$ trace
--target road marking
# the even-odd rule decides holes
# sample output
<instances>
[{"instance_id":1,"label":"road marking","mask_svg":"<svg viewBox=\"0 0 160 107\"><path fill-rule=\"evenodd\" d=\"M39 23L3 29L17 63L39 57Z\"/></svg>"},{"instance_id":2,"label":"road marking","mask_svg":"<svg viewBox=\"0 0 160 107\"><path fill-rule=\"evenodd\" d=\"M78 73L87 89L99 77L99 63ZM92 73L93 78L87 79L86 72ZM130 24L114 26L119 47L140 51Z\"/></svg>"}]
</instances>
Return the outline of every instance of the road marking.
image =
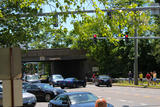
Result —
<instances>
[{"instance_id":1,"label":"road marking","mask_svg":"<svg viewBox=\"0 0 160 107\"><path fill-rule=\"evenodd\" d=\"M143 96L146 98L150 98L152 96Z\"/></svg>"},{"instance_id":2,"label":"road marking","mask_svg":"<svg viewBox=\"0 0 160 107\"><path fill-rule=\"evenodd\" d=\"M119 100L122 102L126 102L128 100Z\"/></svg>"},{"instance_id":3,"label":"road marking","mask_svg":"<svg viewBox=\"0 0 160 107\"><path fill-rule=\"evenodd\" d=\"M144 103L140 103L140 105L144 105L142 106L148 105Z\"/></svg>"}]
</instances>

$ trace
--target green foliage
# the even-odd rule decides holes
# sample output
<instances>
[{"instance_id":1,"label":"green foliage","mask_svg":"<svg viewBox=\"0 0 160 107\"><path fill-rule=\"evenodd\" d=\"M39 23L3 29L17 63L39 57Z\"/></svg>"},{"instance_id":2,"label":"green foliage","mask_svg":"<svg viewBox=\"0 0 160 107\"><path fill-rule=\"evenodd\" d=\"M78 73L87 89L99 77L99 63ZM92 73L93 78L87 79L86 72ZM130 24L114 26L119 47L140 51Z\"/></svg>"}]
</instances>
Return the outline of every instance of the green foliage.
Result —
<instances>
[{"instance_id":1,"label":"green foliage","mask_svg":"<svg viewBox=\"0 0 160 107\"><path fill-rule=\"evenodd\" d=\"M77 18L78 15L81 16L82 20L72 22L75 29L69 32L67 28L64 28L61 23L66 22L69 16L66 12L73 10L79 11L85 9L86 0L63 0L65 1L57 0L2 0L0 3L0 42L0 47L12 47L16 46L25 47L25 49L32 49L55 48L64 48L68 47L82 49L86 50L88 57L93 58L97 61L99 68L100 66L101 73L108 73L117 77L120 75L122 76L126 76L129 70L133 70L134 54L133 40L129 40L128 44L123 40L118 40L113 37L120 37L127 32L128 32L129 37L133 37L135 33L135 29L139 30L138 31L138 36L159 36L160 20L159 16L151 16L149 11L130 11L114 10L114 8L133 8L138 7L150 2L150 0L99 0L92 0L92 4L96 12L94 15L90 16L86 13L79 12L76 14L71 14L71 18ZM160 51L159 40L153 41L139 41L140 44L139 49L139 61L141 66L140 70L145 71L153 70L154 68L158 69L157 65L158 65L160 61L160 57L159 55ZM39 17L35 15L43 12L42 5L46 4L54 7L54 13L47 16ZM106 40L98 40L97 44L93 44L93 40L91 39L95 33L99 37L106 37ZM103 12L100 8L98 4L102 4L105 9L111 8L115 11L109 12ZM65 12L62 14L58 14L58 22L60 23L58 28L53 27L57 22L57 12ZM142 62L145 60L151 63L147 63L149 64L155 63L155 67L144 67L149 66ZM49 4L53 2L53 5Z\"/></svg>"},{"instance_id":2,"label":"green foliage","mask_svg":"<svg viewBox=\"0 0 160 107\"><path fill-rule=\"evenodd\" d=\"M57 10L61 12L65 12L72 8L74 6L75 10L79 10L82 5L81 3L85 2L85 0L80 0L81 4L77 3L78 0L66 0L62 2L58 0L12 0L2 0L0 3L0 9L1 7L0 14L0 18L1 16L0 23L0 28L1 26L0 33L0 46L3 47L10 47L19 46L27 49L30 48L49 48L53 41L51 41L55 36L54 34L60 30L63 30L62 26L57 29L53 26L57 20L56 13L57 15ZM39 17L36 15L42 13L43 10L42 5L48 4L47 5L51 6L50 5L51 2L56 5L55 11L51 15ZM63 14L59 14L60 20L61 18L60 22L66 22L68 15L67 13ZM70 42L70 41L69 37L66 41ZM71 16L75 18L75 14Z\"/></svg>"},{"instance_id":3,"label":"green foliage","mask_svg":"<svg viewBox=\"0 0 160 107\"><path fill-rule=\"evenodd\" d=\"M21 6L21 2L19 1L3 1L3 2L0 6L3 17L0 21L0 28L1 26L0 33L0 43L1 47L7 47L18 46L22 45L27 44L33 40L40 37L39 35L40 29L40 22L37 16L34 15L40 12L36 7L30 6ZM30 13L30 17L21 17L22 14L27 14Z\"/></svg>"},{"instance_id":4,"label":"green foliage","mask_svg":"<svg viewBox=\"0 0 160 107\"><path fill-rule=\"evenodd\" d=\"M139 37L140 36L146 36L148 30L149 31L153 31L152 25L153 27L155 23L150 23L151 18L150 17L150 13L147 11L135 11L137 12L129 11L121 11L123 10L112 11L110 15L109 16L107 15L98 8L95 2L94 1L94 6L96 10L96 16L89 16L85 14L82 16L82 20L81 21L77 21L73 23L74 27L74 29L72 32L76 35L75 40L73 44L73 48L85 49L87 52L87 56L88 56L95 59L97 63L100 68L101 73L107 73L114 76L115 77L119 77L119 76L123 77L127 76L127 74L129 70L133 70L134 54L134 47L133 40L129 40L129 43L127 44L122 40L118 40L113 37L120 37L127 32L128 32L129 37L133 37L135 33L135 29L137 28ZM114 7L118 8L134 8L139 6L143 6L142 5L147 2L142 0L137 0L137 2L131 2L128 0L118 0L111 2L110 6L108 2L106 2L102 0L99 2L103 2L103 4L106 8L110 8ZM106 37L106 40L98 40L97 44L93 44L92 38L95 33L98 37ZM152 69L155 69L150 67L146 68L143 67L141 70L148 71ZM147 60L150 61L155 62L155 60L152 60L152 56ZM141 55L143 61L145 60L144 56L146 57L148 56L143 54L142 57ZM141 65L145 66L144 62ZM141 62L141 57L140 60Z\"/></svg>"}]
</instances>

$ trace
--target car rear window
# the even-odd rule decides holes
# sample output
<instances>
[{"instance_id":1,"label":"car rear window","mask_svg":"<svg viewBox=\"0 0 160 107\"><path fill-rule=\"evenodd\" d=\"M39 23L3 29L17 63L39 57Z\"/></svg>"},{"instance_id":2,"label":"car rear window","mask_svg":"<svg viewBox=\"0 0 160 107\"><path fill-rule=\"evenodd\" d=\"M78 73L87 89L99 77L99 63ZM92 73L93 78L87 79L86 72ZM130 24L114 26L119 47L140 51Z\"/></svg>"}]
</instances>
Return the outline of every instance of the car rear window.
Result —
<instances>
[{"instance_id":1,"label":"car rear window","mask_svg":"<svg viewBox=\"0 0 160 107\"><path fill-rule=\"evenodd\" d=\"M109 79L111 77L107 76L99 76L100 79Z\"/></svg>"}]
</instances>

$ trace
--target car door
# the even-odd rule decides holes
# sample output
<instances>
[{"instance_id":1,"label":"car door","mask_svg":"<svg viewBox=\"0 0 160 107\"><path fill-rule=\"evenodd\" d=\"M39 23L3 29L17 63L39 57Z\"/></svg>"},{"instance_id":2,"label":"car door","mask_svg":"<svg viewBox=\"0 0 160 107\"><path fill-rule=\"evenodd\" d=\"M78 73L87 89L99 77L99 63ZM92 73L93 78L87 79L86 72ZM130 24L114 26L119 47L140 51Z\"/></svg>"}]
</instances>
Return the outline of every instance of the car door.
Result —
<instances>
[{"instance_id":1,"label":"car door","mask_svg":"<svg viewBox=\"0 0 160 107\"><path fill-rule=\"evenodd\" d=\"M31 87L34 94L38 97L42 97L44 93L43 92L40 87L39 87L36 85L32 85Z\"/></svg>"},{"instance_id":2,"label":"car door","mask_svg":"<svg viewBox=\"0 0 160 107\"><path fill-rule=\"evenodd\" d=\"M77 80L79 79L75 78L75 83L76 81L77 86L83 86L84 84L85 83L81 80Z\"/></svg>"},{"instance_id":3,"label":"car door","mask_svg":"<svg viewBox=\"0 0 160 107\"><path fill-rule=\"evenodd\" d=\"M33 94L37 97L41 97L42 93L40 88L36 85L31 85L26 88L27 92L29 92Z\"/></svg>"}]
</instances>

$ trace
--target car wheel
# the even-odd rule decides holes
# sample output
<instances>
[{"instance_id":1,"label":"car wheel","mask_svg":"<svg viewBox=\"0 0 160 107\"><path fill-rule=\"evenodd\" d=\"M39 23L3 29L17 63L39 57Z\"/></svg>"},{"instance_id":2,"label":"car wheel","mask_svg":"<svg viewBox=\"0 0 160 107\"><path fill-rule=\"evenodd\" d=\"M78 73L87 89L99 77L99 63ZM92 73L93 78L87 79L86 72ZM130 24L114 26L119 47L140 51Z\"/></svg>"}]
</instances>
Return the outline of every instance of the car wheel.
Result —
<instances>
[{"instance_id":1,"label":"car wheel","mask_svg":"<svg viewBox=\"0 0 160 107\"><path fill-rule=\"evenodd\" d=\"M94 85L99 86L99 83L97 82L94 83L96 84Z\"/></svg>"},{"instance_id":2,"label":"car wheel","mask_svg":"<svg viewBox=\"0 0 160 107\"><path fill-rule=\"evenodd\" d=\"M86 87L86 85L83 85L83 87Z\"/></svg>"},{"instance_id":3,"label":"car wheel","mask_svg":"<svg viewBox=\"0 0 160 107\"><path fill-rule=\"evenodd\" d=\"M78 86L75 84L73 84L73 88L76 88Z\"/></svg>"},{"instance_id":4,"label":"car wheel","mask_svg":"<svg viewBox=\"0 0 160 107\"><path fill-rule=\"evenodd\" d=\"M64 86L61 86L62 89L64 89Z\"/></svg>"},{"instance_id":5,"label":"car wheel","mask_svg":"<svg viewBox=\"0 0 160 107\"><path fill-rule=\"evenodd\" d=\"M48 102L51 100L51 95L50 94L46 94L45 97L45 101Z\"/></svg>"},{"instance_id":6,"label":"car wheel","mask_svg":"<svg viewBox=\"0 0 160 107\"><path fill-rule=\"evenodd\" d=\"M52 84L53 87L56 87L54 86L56 85Z\"/></svg>"},{"instance_id":7,"label":"car wheel","mask_svg":"<svg viewBox=\"0 0 160 107\"><path fill-rule=\"evenodd\" d=\"M112 87L112 84L110 84L110 87Z\"/></svg>"},{"instance_id":8,"label":"car wheel","mask_svg":"<svg viewBox=\"0 0 160 107\"><path fill-rule=\"evenodd\" d=\"M85 84L84 82L83 87L86 87L86 83Z\"/></svg>"},{"instance_id":9,"label":"car wheel","mask_svg":"<svg viewBox=\"0 0 160 107\"><path fill-rule=\"evenodd\" d=\"M49 82L50 85L53 85L52 82Z\"/></svg>"}]
</instances>

